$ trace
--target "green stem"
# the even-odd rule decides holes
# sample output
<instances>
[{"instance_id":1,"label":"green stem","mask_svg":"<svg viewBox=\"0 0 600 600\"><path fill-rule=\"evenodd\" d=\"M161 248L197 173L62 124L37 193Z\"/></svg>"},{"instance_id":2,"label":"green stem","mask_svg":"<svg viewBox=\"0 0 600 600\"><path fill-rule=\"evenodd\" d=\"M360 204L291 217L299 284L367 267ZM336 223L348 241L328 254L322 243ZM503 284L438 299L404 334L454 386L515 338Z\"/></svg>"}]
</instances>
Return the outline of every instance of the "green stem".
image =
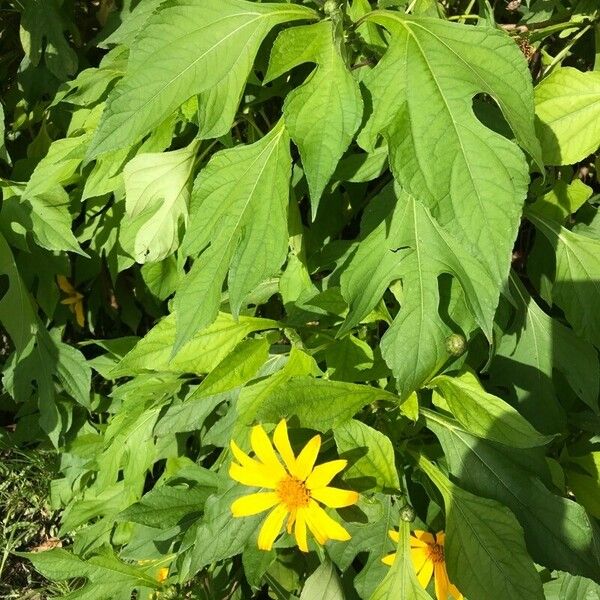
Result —
<instances>
[{"instance_id":1,"label":"green stem","mask_svg":"<svg viewBox=\"0 0 600 600\"><path fill-rule=\"evenodd\" d=\"M543 76L547 76L551 72L555 66L561 62L569 53L573 47L579 40L584 35L593 27L589 24L579 31L570 41L554 58L551 63L543 72Z\"/></svg>"},{"instance_id":2,"label":"green stem","mask_svg":"<svg viewBox=\"0 0 600 600\"><path fill-rule=\"evenodd\" d=\"M464 18L459 22L465 22L467 15L470 15L475 3L476 0L470 0L469 4L466 9L465 12L465 18ZM468 17L471 18L470 16Z\"/></svg>"}]
</instances>

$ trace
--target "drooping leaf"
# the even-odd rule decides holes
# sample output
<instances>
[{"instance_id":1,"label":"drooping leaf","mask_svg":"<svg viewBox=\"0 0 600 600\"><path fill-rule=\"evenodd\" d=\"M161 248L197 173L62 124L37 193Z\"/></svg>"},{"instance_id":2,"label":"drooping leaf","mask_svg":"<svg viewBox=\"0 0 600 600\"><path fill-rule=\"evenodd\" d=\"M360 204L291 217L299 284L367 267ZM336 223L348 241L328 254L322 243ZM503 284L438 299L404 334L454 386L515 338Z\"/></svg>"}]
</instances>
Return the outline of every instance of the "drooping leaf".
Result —
<instances>
[{"instance_id":1,"label":"drooping leaf","mask_svg":"<svg viewBox=\"0 0 600 600\"><path fill-rule=\"evenodd\" d=\"M339 577L332 562L327 559L307 578L300 595L300 600L345 600L343 588Z\"/></svg>"},{"instance_id":2,"label":"drooping leaf","mask_svg":"<svg viewBox=\"0 0 600 600\"><path fill-rule=\"evenodd\" d=\"M404 398L417 389L442 366L449 356L445 341L452 331L442 320L438 313L439 300L438 275L448 272L457 279L465 293L465 299L475 320L489 338L496 305L496 294L493 280L479 262L467 253L463 247L440 227L425 207L417 200L405 192L399 192L397 200L390 188L367 209L363 222L363 231L367 233L341 277L342 292L350 307L348 316L339 333L343 333L355 325L376 306L388 286L398 279L402 280L402 299L400 311L381 341L382 354L397 379L400 396ZM471 323L464 321L463 326L468 327Z\"/></svg>"},{"instance_id":3,"label":"drooping leaf","mask_svg":"<svg viewBox=\"0 0 600 600\"><path fill-rule=\"evenodd\" d=\"M105 152L132 144L163 121L192 96L206 91L216 86L233 71L237 74L238 89L229 89L230 97L239 98L245 81L249 74L258 48L271 28L278 24L296 20L314 19L315 13L306 7L289 4L262 4L241 0L176 0L163 4L145 23L142 32L131 42L130 55L125 76L110 94L106 109L87 157L93 158ZM215 110L222 111L222 106L215 106Z\"/></svg>"},{"instance_id":4,"label":"drooping leaf","mask_svg":"<svg viewBox=\"0 0 600 600\"><path fill-rule=\"evenodd\" d=\"M439 390L448 404L451 411L465 429L476 436L498 442L510 447L525 448L546 445L553 437L540 434L517 410L497 396L487 393L474 374L467 371L452 376L439 375L430 382L429 386Z\"/></svg>"},{"instance_id":5,"label":"drooping leaf","mask_svg":"<svg viewBox=\"0 0 600 600\"><path fill-rule=\"evenodd\" d=\"M305 377L295 377L273 391L256 412L257 420L276 424L282 418L296 417L302 426L320 431L326 431L347 422L362 408L373 402L384 400L398 404L400 399L390 392L370 386Z\"/></svg>"},{"instance_id":6,"label":"drooping leaf","mask_svg":"<svg viewBox=\"0 0 600 600\"><path fill-rule=\"evenodd\" d=\"M341 457L346 458L349 462L348 468L344 472L344 477L352 489L362 489L395 490L399 489L398 473L395 464L394 450L390 439L382 433L357 420L353 419L337 427L333 431L338 451Z\"/></svg>"},{"instance_id":7,"label":"drooping leaf","mask_svg":"<svg viewBox=\"0 0 600 600\"><path fill-rule=\"evenodd\" d=\"M390 148L390 165L396 179L406 190L428 206L433 216L446 231L456 237L473 256L478 258L491 274L498 292L508 273L512 249L528 184L528 167L523 153L515 143L488 129L475 116L472 109L473 96L482 93L489 95L498 104L518 143L541 165L540 151L534 128L533 90L527 64L517 46L507 35L496 29L455 24L439 19L410 17L399 12L373 11L366 18L385 27L391 34L390 47L378 65L365 76L364 83L373 101L373 111L358 140L365 149L372 150L378 134L383 133Z\"/></svg>"},{"instance_id":8,"label":"drooping leaf","mask_svg":"<svg viewBox=\"0 0 600 600\"><path fill-rule=\"evenodd\" d=\"M596 71L583 72L571 67L557 68L546 78L539 83L535 90L535 100L537 121L536 127L542 147L544 163L550 165L567 165L576 163L595 151L600 145L600 72Z\"/></svg>"},{"instance_id":9,"label":"drooping leaf","mask_svg":"<svg viewBox=\"0 0 600 600\"><path fill-rule=\"evenodd\" d=\"M516 389L522 412L531 422L545 432L559 431L564 425L564 417L557 401L552 369L560 371L580 398L594 410L598 411L598 392L600 384L600 371L597 353L591 344L576 336L573 330L546 314L530 295L515 274L511 273L509 280L509 293L515 312L514 319L504 332L490 367L493 380L504 386L508 380Z\"/></svg>"},{"instance_id":10,"label":"drooping leaf","mask_svg":"<svg viewBox=\"0 0 600 600\"><path fill-rule=\"evenodd\" d=\"M479 496L495 499L511 509L523 528L528 550L535 561L549 568L565 570L575 574L598 579L600 571L600 532L580 504L550 492L539 479L544 476L545 465L529 451L510 451L474 437L463 430L456 422L425 410L427 424L440 439L452 473L462 487Z\"/></svg>"},{"instance_id":11,"label":"drooping leaf","mask_svg":"<svg viewBox=\"0 0 600 600\"><path fill-rule=\"evenodd\" d=\"M178 559L180 567L180 577L189 579L204 566L239 554L257 531L257 527L262 515L242 518L233 518L231 511L231 505L234 500L247 492L247 488L233 487L226 491L219 492L209 497L206 503L205 513L196 528L190 528L183 542L183 547Z\"/></svg>"},{"instance_id":12,"label":"drooping leaf","mask_svg":"<svg viewBox=\"0 0 600 600\"><path fill-rule=\"evenodd\" d=\"M146 372L197 373L208 373L224 359L246 335L254 331L276 328L278 323L270 320L242 316L236 321L229 315L222 313L210 327L197 332L176 356L172 357L172 352L175 342L176 314L171 314L158 323L118 364L110 374L114 377L118 377Z\"/></svg>"},{"instance_id":13,"label":"drooping leaf","mask_svg":"<svg viewBox=\"0 0 600 600\"><path fill-rule=\"evenodd\" d=\"M325 21L317 24L291 28L282 32L273 45L269 69L264 82L270 81L304 62L316 62L317 66L304 83L286 96L283 109L285 125L292 139L298 146L310 190L313 219L315 217L321 196L341 157L349 145L361 122L363 103L357 81L351 75L340 52L335 36L335 27L333 21Z\"/></svg>"},{"instance_id":14,"label":"drooping leaf","mask_svg":"<svg viewBox=\"0 0 600 600\"><path fill-rule=\"evenodd\" d=\"M521 527L510 510L496 501L473 495L454 484L422 456L418 463L442 494L446 512L445 558L449 578L466 597L473 600L486 600L492 597L504 597L525 600L544 600L541 580L526 549Z\"/></svg>"},{"instance_id":15,"label":"drooping leaf","mask_svg":"<svg viewBox=\"0 0 600 600\"><path fill-rule=\"evenodd\" d=\"M367 518L367 522L347 522L345 525L352 538L345 542L333 542L328 545L328 555L342 571L346 571L357 556L362 553L368 553L368 558L365 564L354 580L354 585L361 598L369 598L388 573L389 567L383 564L381 559L394 548L387 532L398 525L398 506L393 504L390 497L376 494L371 501L359 501L358 507L363 511Z\"/></svg>"},{"instance_id":16,"label":"drooping leaf","mask_svg":"<svg viewBox=\"0 0 600 600\"><path fill-rule=\"evenodd\" d=\"M154 590L159 587L156 579L150 575L141 567L128 564L119 559L112 551L105 551L85 560L62 548L56 548L48 551L24 554L42 575L55 581L65 581L82 578L86 578L86 585L62 596L66 600L113 600L130 597L134 590L143 591Z\"/></svg>"},{"instance_id":17,"label":"drooping leaf","mask_svg":"<svg viewBox=\"0 0 600 600\"><path fill-rule=\"evenodd\" d=\"M589 341L600 348L600 321L589 307L596 306L600 303L600 241L571 231L550 220L528 211L528 217L550 242L556 251L556 272L552 288L552 299L564 312L567 319L579 337Z\"/></svg>"},{"instance_id":18,"label":"drooping leaf","mask_svg":"<svg viewBox=\"0 0 600 600\"><path fill-rule=\"evenodd\" d=\"M125 204L126 209L121 229L121 241L123 248L131 254L138 263L157 262L172 254L178 248L180 233L187 222L192 172L198 142L192 142L188 147L171 152L139 154L125 166L124 175L126 197Z\"/></svg>"},{"instance_id":19,"label":"drooping leaf","mask_svg":"<svg viewBox=\"0 0 600 600\"><path fill-rule=\"evenodd\" d=\"M312 376L320 375L320 371L313 357L298 348L292 347L291 351L282 368L271 374L260 381L244 387L241 391L236 405L237 419L234 434L235 439L241 436L254 421L258 412L261 408L279 388L283 386L294 377L313 375Z\"/></svg>"},{"instance_id":20,"label":"drooping leaf","mask_svg":"<svg viewBox=\"0 0 600 600\"><path fill-rule=\"evenodd\" d=\"M192 195L190 222L181 249L189 255L200 255L176 294L177 328L176 350L180 349L196 331L209 325L216 317L221 300L221 288L228 271L229 302L236 317L246 297L257 286L278 270L285 259L288 244L287 217L291 163L288 137L281 122L269 134L254 144L232 148L216 154L198 176Z\"/></svg>"}]
</instances>

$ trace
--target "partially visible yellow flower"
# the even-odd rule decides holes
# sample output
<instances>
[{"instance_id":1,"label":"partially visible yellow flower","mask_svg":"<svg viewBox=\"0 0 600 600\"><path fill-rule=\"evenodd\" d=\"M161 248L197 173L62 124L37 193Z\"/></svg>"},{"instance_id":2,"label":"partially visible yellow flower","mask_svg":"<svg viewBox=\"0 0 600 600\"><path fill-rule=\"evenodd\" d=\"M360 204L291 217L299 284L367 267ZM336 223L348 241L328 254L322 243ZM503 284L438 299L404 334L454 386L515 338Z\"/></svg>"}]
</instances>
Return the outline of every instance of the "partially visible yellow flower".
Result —
<instances>
[{"instance_id":1,"label":"partially visible yellow flower","mask_svg":"<svg viewBox=\"0 0 600 600\"><path fill-rule=\"evenodd\" d=\"M445 532L438 532L435 538L431 533L416 529L410 539L410 549L411 559L419 581L423 588L427 587L433 574L435 581L436 600L447 600L449 595L456 600L463 600L463 596L456 587L449 581L446 567L444 550ZM393 564L396 554L392 553L382 559L384 563L389 565ZM392 540L397 543L399 539L399 532L391 530L388 534Z\"/></svg>"},{"instance_id":2,"label":"partially visible yellow flower","mask_svg":"<svg viewBox=\"0 0 600 600\"><path fill-rule=\"evenodd\" d=\"M83 302L83 295L76 290L65 276L57 275L57 282L60 288L68 297L61 301L61 304L67 305L76 318L76 321L80 327L84 327L85 321Z\"/></svg>"},{"instance_id":3,"label":"partially visible yellow flower","mask_svg":"<svg viewBox=\"0 0 600 600\"><path fill-rule=\"evenodd\" d=\"M164 567L160 568L157 574L156 578L159 583L163 583L167 578L169 574L169 568L167 567Z\"/></svg>"},{"instance_id":4,"label":"partially visible yellow flower","mask_svg":"<svg viewBox=\"0 0 600 600\"><path fill-rule=\"evenodd\" d=\"M293 528L298 547L304 552L308 552L307 527L321 546L330 540L346 541L351 538L346 529L328 515L318 503L334 508L346 507L356 503L359 496L356 492L328 486L332 479L346 467L347 460L335 460L315 466L315 462L320 449L321 439L319 435L314 436L296 457L291 447L285 420L281 420L274 431L273 440L279 456L275 451L267 434L260 425L253 427L250 442L256 458L249 457L231 440L231 449L237 462L232 462L229 471L231 478L247 486L266 488L273 491L253 493L239 498L233 502L231 509L234 517L240 517L254 515L273 508L262 525L258 538L258 547L263 550L270 550L287 516L287 532L291 533Z\"/></svg>"}]
</instances>

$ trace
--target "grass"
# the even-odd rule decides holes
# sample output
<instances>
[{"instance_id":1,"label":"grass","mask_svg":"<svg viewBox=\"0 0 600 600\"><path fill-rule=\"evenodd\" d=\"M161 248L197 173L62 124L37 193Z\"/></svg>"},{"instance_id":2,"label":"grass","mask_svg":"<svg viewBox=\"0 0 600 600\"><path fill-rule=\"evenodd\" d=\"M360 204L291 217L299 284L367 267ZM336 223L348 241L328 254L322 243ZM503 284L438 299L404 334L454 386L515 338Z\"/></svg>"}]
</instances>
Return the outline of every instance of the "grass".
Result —
<instances>
[{"instance_id":1,"label":"grass","mask_svg":"<svg viewBox=\"0 0 600 600\"><path fill-rule=\"evenodd\" d=\"M58 522L55 513L50 509L49 498L50 483L55 471L53 454L38 450L23 450L10 447L0 433L0 600L42 600L63 595L67 590L62 586L46 582L27 562L12 553L16 551L26 551L46 549L59 543L57 537Z\"/></svg>"}]
</instances>

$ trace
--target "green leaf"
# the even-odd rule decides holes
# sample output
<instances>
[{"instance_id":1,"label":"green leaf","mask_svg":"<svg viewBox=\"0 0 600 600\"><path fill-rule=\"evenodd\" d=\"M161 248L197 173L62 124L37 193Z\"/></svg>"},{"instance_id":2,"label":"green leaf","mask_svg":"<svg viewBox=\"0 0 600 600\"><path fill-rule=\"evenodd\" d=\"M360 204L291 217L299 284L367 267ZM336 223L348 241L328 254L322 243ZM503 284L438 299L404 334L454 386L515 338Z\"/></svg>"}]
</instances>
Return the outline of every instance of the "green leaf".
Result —
<instances>
[{"instance_id":1,"label":"green leaf","mask_svg":"<svg viewBox=\"0 0 600 600\"><path fill-rule=\"evenodd\" d=\"M429 387L435 388L441 392L451 411L465 429L476 436L501 443L510 447L521 448L527 448L545 445L552 440L552 436L545 436L536 431L533 427L517 410L500 398L486 392L474 374L467 370L453 376L443 375L437 376L430 382Z\"/></svg>"},{"instance_id":2,"label":"green leaf","mask_svg":"<svg viewBox=\"0 0 600 600\"><path fill-rule=\"evenodd\" d=\"M320 371L314 359L307 353L293 346L282 368L259 382L246 386L241 390L236 407L237 419L233 437L239 438L255 420L257 413L265 402L269 399L276 390L283 386L293 377L305 375L319 375Z\"/></svg>"},{"instance_id":3,"label":"green leaf","mask_svg":"<svg viewBox=\"0 0 600 600\"><path fill-rule=\"evenodd\" d=\"M286 257L288 244L287 217L291 163L289 139L281 122L269 134L254 144L239 146L216 153L199 175L193 189L190 221L181 249L189 255L201 254L179 288L175 298L175 308L177 312L177 336L175 350L179 350L197 330L210 325L216 317L221 300L221 287L229 270L228 287L232 313L237 316L246 297L261 283L278 271Z\"/></svg>"},{"instance_id":4,"label":"green leaf","mask_svg":"<svg viewBox=\"0 0 600 600\"><path fill-rule=\"evenodd\" d=\"M336 427L333 431L338 451L341 457L349 460L349 466L344 473L345 480L352 489L398 490L400 486L395 461L394 450L390 439L382 433L355 419Z\"/></svg>"},{"instance_id":5,"label":"green leaf","mask_svg":"<svg viewBox=\"0 0 600 600\"><path fill-rule=\"evenodd\" d=\"M66 392L82 406L89 407L90 401L91 370L80 351L61 342L57 336L48 332L38 318L37 309L27 291L19 272L11 250L4 238L0 234L0 275L7 278L5 294L0 298L0 322L8 333L15 347L14 368L3 376L3 388L19 402L24 402L37 393L37 403L40 413L40 425L47 434L55 446L58 446L59 438L63 428L63 417L58 409L55 377ZM36 382L35 390L31 385Z\"/></svg>"},{"instance_id":6,"label":"green leaf","mask_svg":"<svg viewBox=\"0 0 600 600\"><path fill-rule=\"evenodd\" d=\"M76 72L78 64L77 55L71 47L65 38L64 31L76 28L64 19L61 6L62 2L58 0L23 0L20 5L24 5L20 26L20 37L23 48L33 65L39 65L43 53L46 66L59 80L65 80Z\"/></svg>"},{"instance_id":7,"label":"green leaf","mask_svg":"<svg viewBox=\"0 0 600 600\"><path fill-rule=\"evenodd\" d=\"M536 127L542 147L544 163L550 165L569 165L578 162L597 150L600 145L600 72L595 71L583 72L571 67L557 68L535 88L535 109L537 118Z\"/></svg>"},{"instance_id":8,"label":"green leaf","mask_svg":"<svg viewBox=\"0 0 600 600\"><path fill-rule=\"evenodd\" d=\"M254 331L277 328L277 323L270 320L241 316L236 322L231 315L221 313L210 327L197 332L173 359L172 352L175 342L176 315L172 314L160 321L117 365L110 374L113 378L153 371L176 373L208 373L220 363L236 346L245 336Z\"/></svg>"},{"instance_id":9,"label":"green leaf","mask_svg":"<svg viewBox=\"0 0 600 600\"><path fill-rule=\"evenodd\" d=\"M563 225L568 216L576 212L593 194L593 189L585 184L579 179L575 179L570 182L561 179L556 182L551 190L532 204L528 206L529 210L544 218L551 219Z\"/></svg>"},{"instance_id":10,"label":"green leaf","mask_svg":"<svg viewBox=\"0 0 600 600\"><path fill-rule=\"evenodd\" d=\"M180 565L180 580L184 581L190 578L203 567L212 563L229 558L241 553L245 546L256 533L259 522L265 516L259 515L250 517L234 518L231 511L231 504L237 498L247 493L247 489L236 486L224 492L210 496L206 503L205 513L197 528L188 530L189 535L184 538L184 551L180 555L178 561Z\"/></svg>"},{"instance_id":11,"label":"green leaf","mask_svg":"<svg viewBox=\"0 0 600 600\"><path fill-rule=\"evenodd\" d=\"M399 527L399 540L396 549L396 554L395 559L384 579L370 597L370 600L430 600L430 596L423 588L417 579L414 566L410 554L410 526L408 522L401 520Z\"/></svg>"},{"instance_id":12,"label":"green leaf","mask_svg":"<svg viewBox=\"0 0 600 600\"><path fill-rule=\"evenodd\" d=\"M107 151L127 146L135 142L162 122L192 96L213 89L228 75L235 73L236 88L229 88L230 97L239 98L259 47L267 34L275 25L297 20L314 19L315 12L305 7L289 4L262 4L241 0L175 0L166 3L148 19L139 35L131 42L130 55L125 76L110 94L106 108L88 155L89 160ZM222 107L215 105L214 110L222 111Z\"/></svg>"},{"instance_id":13,"label":"green leaf","mask_svg":"<svg viewBox=\"0 0 600 600\"><path fill-rule=\"evenodd\" d=\"M7 285L3 285L4 290L0 298L0 321L10 337L18 354L24 352L38 328L37 315L28 292L20 276L16 262L9 246L3 236L0 234L0 274L2 279L7 278Z\"/></svg>"},{"instance_id":14,"label":"green leaf","mask_svg":"<svg viewBox=\"0 0 600 600\"><path fill-rule=\"evenodd\" d=\"M188 206L191 190L191 179L195 156L199 143L195 141L188 146L172 152L139 154L125 166L124 175L126 197L125 204L125 215L122 222L120 239L124 250L130 253L138 263L157 262L162 260L173 253L179 245L180 231L186 226L188 214Z\"/></svg>"},{"instance_id":15,"label":"green leaf","mask_svg":"<svg viewBox=\"0 0 600 600\"><path fill-rule=\"evenodd\" d=\"M390 151L390 165L396 179L407 191L429 207L433 216L447 232L456 237L472 256L478 257L493 277L497 292L507 275L529 178L527 162L516 144L484 126L473 114L472 101L476 94L485 93L498 104L518 143L542 166L540 151L534 128L533 88L525 59L511 38L497 29L467 26L438 19L410 17L399 12L373 11L366 18L385 27L391 34L390 47L378 65L364 77L364 83L373 101L373 112L357 140L367 150L372 150L379 132L387 139Z\"/></svg>"},{"instance_id":16,"label":"green leaf","mask_svg":"<svg viewBox=\"0 0 600 600\"><path fill-rule=\"evenodd\" d=\"M362 120L363 102L357 82L348 70L335 39L335 27L333 21L325 21L317 24L291 28L280 33L272 48L269 69L265 78L265 84L304 62L313 62L318 65L302 85L286 95L283 111L286 128L299 149L310 190L313 220L316 215L321 196L343 154L350 144Z\"/></svg>"},{"instance_id":17,"label":"green leaf","mask_svg":"<svg viewBox=\"0 0 600 600\"><path fill-rule=\"evenodd\" d=\"M227 356L208 374L189 399L191 400L200 397L223 393L243 385L253 378L268 358L269 343L266 338L242 340L228 356Z\"/></svg>"},{"instance_id":18,"label":"green leaf","mask_svg":"<svg viewBox=\"0 0 600 600\"><path fill-rule=\"evenodd\" d=\"M455 276L464 291L468 307L487 337L491 339L491 328L497 300L494 282L478 261L442 229L424 206L407 193L400 191L397 201L389 187L365 212L362 229L368 233L360 243L354 255L341 276L342 292L350 307L349 314L339 334L346 332L368 314L377 304L390 284L398 279L402 279L402 293L401 308L392 325L381 340L382 355L395 375L400 397L405 398L413 391L421 387L449 358L445 340L452 332L437 313L440 300L437 277L444 272ZM461 321L464 328L470 328L470 319Z\"/></svg>"},{"instance_id":19,"label":"green leaf","mask_svg":"<svg viewBox=\"0 0 600 600\"><path fill-rule=\"evenodd\" d=\"M600 241L571 231L554 222L529 212L527 216L541 233L547 238L556 250L556 273L552 288L552 299L562 309L577 335L600 348L600 321L589 307L600 305Z\"/></svg>"},{"instance_id":20,"label":"green leaf","mask_svg":"<svg viewBox=\"0 0 600 600\"><path fill-rule=\"evenodd\" d=\"M123 44L129 46L132 44L135 38L140 32L144 30L146 23L150 17L166 0L145 0L136 4L132 11L128 13L118 28L108 37L102 42L102 46L109 46L115 44Z\"/></svg>"},{"instance_id":21,"label":"green leaf","mask_svg":"<svg viewBox=\"0 0 600 600\"><path fill-rule=\"evenodd\" d=\"M0 160L5 162L9 164L11 163L10 157L6 149L5 144L5 120L4 109L2 104L0 101Z\"/></svg>"},{"instance_id":22,"label":"green leaf","mask_svg":"<svg viewBox=\"0 0 600 600\"><path fill-rule=\"evenodd\" d=\"M356 557L362 553L368 553L368 558L361 571L354 580L354 585L361 598L368 598L388 573L389 569L381 560L392 547L388 532L398 524L398 505L392 503L391 497L377 494L371 498L361 497L358 507L366 516L366 521L347 521L345 525L352 538L345 542L329 542L327 550L330 557L342 571L348 571Z\"/></svg>"},{"instance_id":23,"label":"green leaf","mask_svg":"<svg viewBox=\"0 0 600 600\"><path fill-rule=\"evenodd\" d=\"M511 302L516 312L513 320L503 333L490 369L493 379L504 384L507 380L516 387L521 409L527 418L544 432L561 430L565 423L557 401L552 369L557 369L564 375L570 386L584 402L594 410L598 412L598 395L600 384L600 367L597 354L593 346L576 336L573 330L546 314L530 295L515 274L511 273L509 280L509 290Z\"/></svg>"},{"instance_id":24,"label":"green leaf","mask_svg":"<svg viewBox=\"0 0 600 600\"><path fill-rule=\"evenodd\" d=\"M519 600L544 600L541 580L526 549L522 529L512 513L498 502L473 495L452 483L422 455L417 462L443 495L446 514L445 558L449 578L465 596L472 600L485 600L504 597Z\"/></svg>"},{"instance_id":25,"label":"green leaf","mask_svg":"<svg viewBox=\"0 0 600 600\"><path fill-rule=\"evenodd\" d=\"M332 562L326 559L306 580L300 596L300 600L345 600L345 596L343 590L341 582Z\"/></svg>"},{"instance_id":26,"label":"green leaf","mask_svg":"<svg viewBox=\"0 0 600 600\"><path fill-rule=\"evenodd\" d=\"M529 451L510 450L476 438L465 432L456 422L424 409L427 424L434 432L441 442L451 471L464 488L477 495L494 499L511 509L523 528L528 549L535 561L551 569L561 569L580 575L598 579L600 571L600 533L581 505L573 501L551 493L538 478L544 475L544 462Z\"/></svg>"},{"instance_id":27,"label":"green leaf","mask_svg":"<svg viewBox=\"0 0 600 600\"><path fill-rule=\"evenodd\" d=\"M135 590L154 590L159 588L158 582L141 568L130 565L122 561L111 551L105 551L86 560L81 559L70 552L61 548L56 548L48 551L33 553L21 553L21 555L29 559L37 570L45 577L51 580L58 581L84 578L88 581L84 586L61 597L67 600L112 600L123 597L124 591L130 595Z\"/></svg>"},{"instance_id":28,"label":"green leaf","mask_svg":"<svg viewBox=\"0 0 600 600\"><path fill-rule=\"evenodd\" d=\"M263 422L276 423L282 418L297 417L301 426L324 432L339 426L348 421L362 408L374 402L385 400L398 405L398 397L384 390L368 386L308 377L295 377L273 391L257 410L256 419Z\"/></svg>"},{"instance_id":29,"label":"green leaf","mask_svg":"<svg viewBox=\"0 0 600 600\"><path fill-rule=\"evenodd\" d=\"M194 486L189 488L177 487L164 485L149 491L139 502L132 505L122 512L117 519L121 521L128 521L159 529L166 529L177 526L181 521L189 519L194 516L198 517L208 496L215 491L215 487Z\"/></svg>"}]
</instances>

